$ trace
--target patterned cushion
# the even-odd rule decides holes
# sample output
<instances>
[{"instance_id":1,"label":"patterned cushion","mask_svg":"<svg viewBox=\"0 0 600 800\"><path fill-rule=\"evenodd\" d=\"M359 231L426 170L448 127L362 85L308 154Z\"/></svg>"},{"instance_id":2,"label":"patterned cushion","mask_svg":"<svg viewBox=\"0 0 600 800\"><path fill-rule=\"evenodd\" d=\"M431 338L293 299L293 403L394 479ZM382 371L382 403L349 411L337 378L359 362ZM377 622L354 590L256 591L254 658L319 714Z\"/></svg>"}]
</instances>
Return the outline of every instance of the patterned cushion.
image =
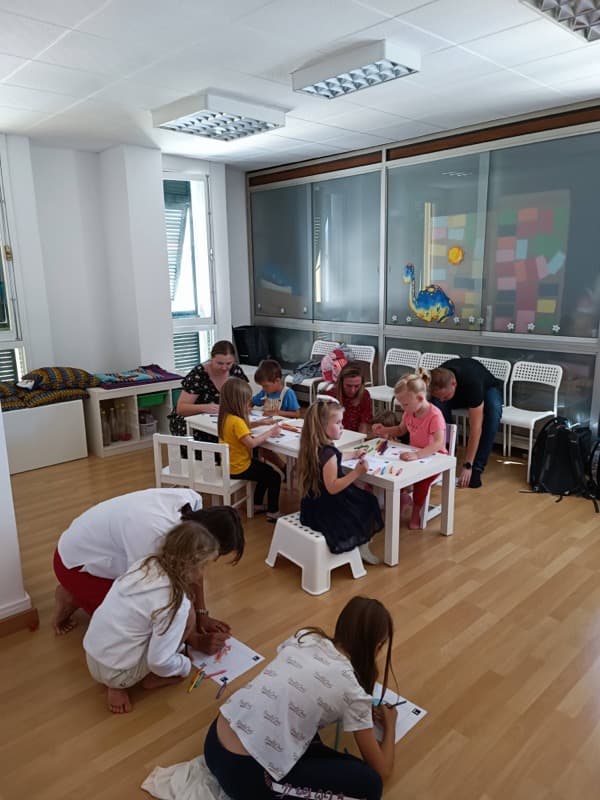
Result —
<instances>
[{"instance_id":1,"label":"patterned cushion","mask_svg":"<svg viewBox=\"0 0 600 800\"><path fill-rule=\"evenodd\" d=\"M11 382L0 382L0 398L5 398L13 396L18 392L17 388L15 384Z\"/></svg>"},{"instance_id":2,"label":"patterned cushion","mask_svg":"<svg viewBox=\"0 0 600 800\"><path fill-rule=\"evenodd\" d=\"M2 412L7 411L25 408L27 407L25 400L20 396L15 394L15 395L8 397L0 397L0 405Z\"/></svg>"},{"instance_id":3,"label":"patterned cushion","mask_svg":"<svg viewBox=\"0 0 600 800\"><path fill-rule=\"evenodd\" d=\"M45 367L32 370L22 377L20 384L29 381L33 381L33 390L42 388L47 389L84 389L91 386L98 386L100 382L96 377L85 370L79 368L67 367Z\"/></svg>"},{"instance_id":4,"label":"patterned cushion","mask_svg":"<svg viewBox=\"0 0 600 800\"><path fill-rule=\"evenodd\" d=\"M69 388L61 389L47 389L43 388L38 390L34 390L26 394L24 401L27 407L35 407L70 400L83 399L89 396L84 389Z\"/></svg>"}]
</instances>

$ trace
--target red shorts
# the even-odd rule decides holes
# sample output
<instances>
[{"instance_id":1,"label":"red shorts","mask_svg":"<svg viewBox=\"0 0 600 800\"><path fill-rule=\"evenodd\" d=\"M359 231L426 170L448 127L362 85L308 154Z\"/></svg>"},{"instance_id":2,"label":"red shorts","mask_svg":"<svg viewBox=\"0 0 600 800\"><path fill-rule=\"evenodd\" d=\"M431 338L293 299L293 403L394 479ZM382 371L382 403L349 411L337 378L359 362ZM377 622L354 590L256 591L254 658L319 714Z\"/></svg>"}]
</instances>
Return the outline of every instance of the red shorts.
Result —
<instances>
[{"instance_id":1,"label":"red shorts","mask_svg":"<svg viewBox=\"0 0 600 800\"><path fill-rule=\"evenodd\" d=\"M53 563L55 574L59 582L73 597L78 606L91 616L102 602L114 582L113 580L95 576L81 570L81 566L77 566L69 569L65 567L56 548L54 556Z\"/></svg>"}]
</instances>

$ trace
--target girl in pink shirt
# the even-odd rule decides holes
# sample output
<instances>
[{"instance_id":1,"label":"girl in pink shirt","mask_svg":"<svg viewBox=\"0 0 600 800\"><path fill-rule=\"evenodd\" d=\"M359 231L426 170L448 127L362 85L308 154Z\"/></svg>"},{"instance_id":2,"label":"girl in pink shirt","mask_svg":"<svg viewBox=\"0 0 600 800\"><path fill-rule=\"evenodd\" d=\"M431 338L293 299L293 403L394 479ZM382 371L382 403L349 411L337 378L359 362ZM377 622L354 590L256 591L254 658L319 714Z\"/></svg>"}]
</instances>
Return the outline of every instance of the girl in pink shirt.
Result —
<instances>
[{"instance_id":1,"label":"girl in pink shirt","mask_svg":"<svg viewBox=\"0 0 600 800\"><path fill-rule=\"evenodd\" d=\"M373 425L373 433L384 438L398 438L408 431L410 445L419 449L401 454L401 459L408 461L417 460L438 452L447 453L446 444L446 424L441 411L427 400L427 388L430 378L426 371L419 369L417 373L402 377L394 387L395 400L402 409L403 415L401 423L396 426L388 427L378 424ZM439 476L435 475L418 482L413 487L413 507L409 525L409 529L418 529L420 525L421 510L425 502L429 486Z\"/></svg>"}]
</instances>

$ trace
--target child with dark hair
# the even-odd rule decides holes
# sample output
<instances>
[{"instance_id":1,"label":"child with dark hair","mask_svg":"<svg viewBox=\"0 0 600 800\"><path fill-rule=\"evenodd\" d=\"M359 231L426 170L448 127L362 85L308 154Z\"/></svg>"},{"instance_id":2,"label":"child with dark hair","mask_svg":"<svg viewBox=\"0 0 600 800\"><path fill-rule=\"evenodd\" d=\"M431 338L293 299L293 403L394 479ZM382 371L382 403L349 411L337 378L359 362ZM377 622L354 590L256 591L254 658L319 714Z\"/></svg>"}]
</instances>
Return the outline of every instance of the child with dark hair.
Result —
<instances>
[{"instance_id":1,"label":"child with dark hair","mask_svg":"<svg viewBox=\"0 0 600 800\"><path fill-rule=\"evenodd\" d=\"M386 648L382 697L387 688L393 639L393 621L388 611L378 600L354 596L338 616L333 637L319 628L307 627L280 645L277 657L255 678L226 701L207 734L204 750L205 762L225 792L234 800L269 800L277 795L330 797L345 796L375 800L381 798L383 781L393 770L396 709L382 704L373 709L373 693L378 671L376 661L381 649ZM319 729L340 720L344 730L353 733L361 758L326 747L320 740ZM373 727L374 715L381 722L384 733L380 743L376 740Z\"/></svg>"},{"instance_id":2,"label":"child with dark hair","mask_svg":"<svg viewBox=\"0 0 600 800\"><path fill-rule=\"evenodd\" d=\"M252 401L253 406L261 407L265 416L279 416L298 419L300 406L294 390L289 387L284 386L282 379L282 372L280 364L276 360L268 359L260 362L254 376L254 381L262 387L260 392L253 396Z\"/></svg>"},{"instance_id":3,"label":"child with dark hair","mask_svg":"<svg viewBox=\"0 0 600 800\"><path fill-rule=\"evenodd\" d=\"M127 689L141 682L145 689L157 688L177 682L189 674L191 667L190 659L178 651L195 625L193 585L200 579L207 563L218 559L219 549L216 539L199 523L185 520L168 532L159 551L137 562L113 584L103 602L93 615L83 642L89 670L93 678L106 686L108 707L114 713L126 713L132 709Z\"/></svg>"}]
</instances>

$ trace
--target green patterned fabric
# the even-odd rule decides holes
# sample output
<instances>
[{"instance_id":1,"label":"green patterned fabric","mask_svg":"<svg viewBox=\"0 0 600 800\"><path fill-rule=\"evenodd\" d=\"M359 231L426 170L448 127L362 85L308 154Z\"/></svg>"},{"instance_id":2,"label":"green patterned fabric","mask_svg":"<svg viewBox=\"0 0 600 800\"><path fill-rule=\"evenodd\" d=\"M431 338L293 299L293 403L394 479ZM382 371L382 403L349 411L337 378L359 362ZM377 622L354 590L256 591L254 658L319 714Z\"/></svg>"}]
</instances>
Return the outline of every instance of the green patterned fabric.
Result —
<instances>
[{"instance_id":1,"label":"green patterned fabric","mask_svg":"<svg viewBox=\"0 0 600 800\"><path fill-rule=\"evenodd\" d=\"M33 390L42 388L51 390L66 389L84 389L91 387L97 386L101 383L98 378L85 370L79 368L67 367L42 367L31 371L24 375L19 383L23 383L26 381L33 381Z\"/></svg>"}]
</instances>

